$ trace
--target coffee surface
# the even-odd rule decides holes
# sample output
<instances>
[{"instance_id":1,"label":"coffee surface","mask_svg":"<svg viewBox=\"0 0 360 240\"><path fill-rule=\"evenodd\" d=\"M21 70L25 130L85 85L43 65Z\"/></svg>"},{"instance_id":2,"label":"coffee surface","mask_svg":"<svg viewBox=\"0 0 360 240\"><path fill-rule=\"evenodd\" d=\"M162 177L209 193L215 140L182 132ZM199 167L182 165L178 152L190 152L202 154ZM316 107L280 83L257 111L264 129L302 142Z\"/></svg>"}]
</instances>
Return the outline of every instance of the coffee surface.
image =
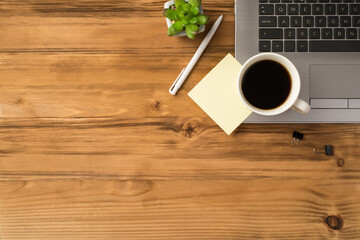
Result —
<instances>
[{"instance_id":1,"label":"coffee surface","mask_svg":"<svg viewBox=\"0 0 360 240\"><path fill-rule=\"evenodd\" d=\"M285 67L281 64L277 62L270 60L264 60L256 63L249 67L245 73L243 77L242 86L242 90L245 97L250 104L258 108L268 110L273 109L278 107L284 103L288 97L291 89L291 77L289 73Z\"/></svg>"}]
</instances>

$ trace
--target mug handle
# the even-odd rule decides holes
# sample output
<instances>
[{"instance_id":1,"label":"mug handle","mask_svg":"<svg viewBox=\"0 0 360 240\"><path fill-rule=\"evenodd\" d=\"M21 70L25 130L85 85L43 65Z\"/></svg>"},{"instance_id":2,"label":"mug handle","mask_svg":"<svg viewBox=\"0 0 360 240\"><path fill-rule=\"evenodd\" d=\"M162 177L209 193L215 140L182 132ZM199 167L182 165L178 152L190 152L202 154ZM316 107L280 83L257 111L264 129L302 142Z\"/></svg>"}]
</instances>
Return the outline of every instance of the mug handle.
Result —
<instances>
[{"instance_id":1,"label":"mug handle","mask_svg":"<svg viewBox=\"0 0 360 240\"><path fill-rule=\"evenodd\" d=\"M296 111L300 112L301 113L309 113L311 109L310 105L308 103L303 100L299 98L295 101L295 102L291 108Z\"/></svg>"}]
</instances>

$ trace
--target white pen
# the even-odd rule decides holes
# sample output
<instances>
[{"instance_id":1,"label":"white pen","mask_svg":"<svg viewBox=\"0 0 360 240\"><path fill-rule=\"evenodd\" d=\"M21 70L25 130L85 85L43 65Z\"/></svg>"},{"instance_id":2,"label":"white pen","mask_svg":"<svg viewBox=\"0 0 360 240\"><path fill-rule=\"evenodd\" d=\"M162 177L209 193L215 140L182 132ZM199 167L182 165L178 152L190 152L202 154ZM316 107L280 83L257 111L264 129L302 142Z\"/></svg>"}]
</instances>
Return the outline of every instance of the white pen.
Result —
<instances>
[{"instance_id":1,"label":"white pen","mask_svg":"<svg viewBox=\"0 0 360 240\"><path fill-rule=\"evenodd\" d=\"M192 58L186 68L184 68L169 90L170 94L175 95L185 81L188 76L198 60L210 41L218 28L222 20L223 16L222 14L216 21L202 42Z\"/></svg>"}]
</instances>

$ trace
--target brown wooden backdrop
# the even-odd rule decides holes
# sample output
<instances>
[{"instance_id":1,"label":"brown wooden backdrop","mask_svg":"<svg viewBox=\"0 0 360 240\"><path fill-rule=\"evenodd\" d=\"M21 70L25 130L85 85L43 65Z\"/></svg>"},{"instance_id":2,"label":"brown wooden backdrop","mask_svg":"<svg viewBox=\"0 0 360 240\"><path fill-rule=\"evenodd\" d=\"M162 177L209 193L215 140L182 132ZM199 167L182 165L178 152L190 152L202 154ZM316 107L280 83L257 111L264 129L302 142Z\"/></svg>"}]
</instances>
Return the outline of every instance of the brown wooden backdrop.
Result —
<instances>
[{"instance_id":1,"label":"brown wooden backdrop","mask_svg":"<svg viewBox=\"0 0 360 240\"><path fill-rule=\"evenodd\" d=\"M164 1L146 0L1 0L0 5L0 240L79 239L332 239L360 239L360 151L359 147L360 125L350 124L324 124L294 125L244 124L228 137L186 94L228 52L234 53L234 29L233 0L204 0L203 5L206 13L212 17L210 26L220 14L224 14L224 21L177 97L170 96L168 89L181 70L188 62L204 36L200 35L195 42L185 38L171 38L166 36L165 19L160 15ZM312 152L313 146L334 145L334 156L316 155ZM293 129L305 133L305 140L298 146L291 145L291 136ZM346 163L340 168L337 161L342 157Z\"/></svg>"}]
</instances>

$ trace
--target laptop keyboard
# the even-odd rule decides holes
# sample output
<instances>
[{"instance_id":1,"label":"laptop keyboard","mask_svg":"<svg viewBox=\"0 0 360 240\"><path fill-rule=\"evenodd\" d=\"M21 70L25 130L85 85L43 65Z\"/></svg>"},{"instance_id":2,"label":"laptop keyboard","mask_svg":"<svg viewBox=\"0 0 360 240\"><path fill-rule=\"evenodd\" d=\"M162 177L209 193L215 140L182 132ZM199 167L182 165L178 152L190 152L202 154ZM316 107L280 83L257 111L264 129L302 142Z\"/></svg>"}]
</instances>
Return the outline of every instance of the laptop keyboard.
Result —
<instances>
[{"instance_id":1,"label":"laptop keyboard","mask_svg":"<svg viewBox=\"0 0 360 240\"><path fill-rule=\"evenodd\" d=\"M360 0L259 0L259 52L360 52Z\"/></svg>"}]
</instances>

